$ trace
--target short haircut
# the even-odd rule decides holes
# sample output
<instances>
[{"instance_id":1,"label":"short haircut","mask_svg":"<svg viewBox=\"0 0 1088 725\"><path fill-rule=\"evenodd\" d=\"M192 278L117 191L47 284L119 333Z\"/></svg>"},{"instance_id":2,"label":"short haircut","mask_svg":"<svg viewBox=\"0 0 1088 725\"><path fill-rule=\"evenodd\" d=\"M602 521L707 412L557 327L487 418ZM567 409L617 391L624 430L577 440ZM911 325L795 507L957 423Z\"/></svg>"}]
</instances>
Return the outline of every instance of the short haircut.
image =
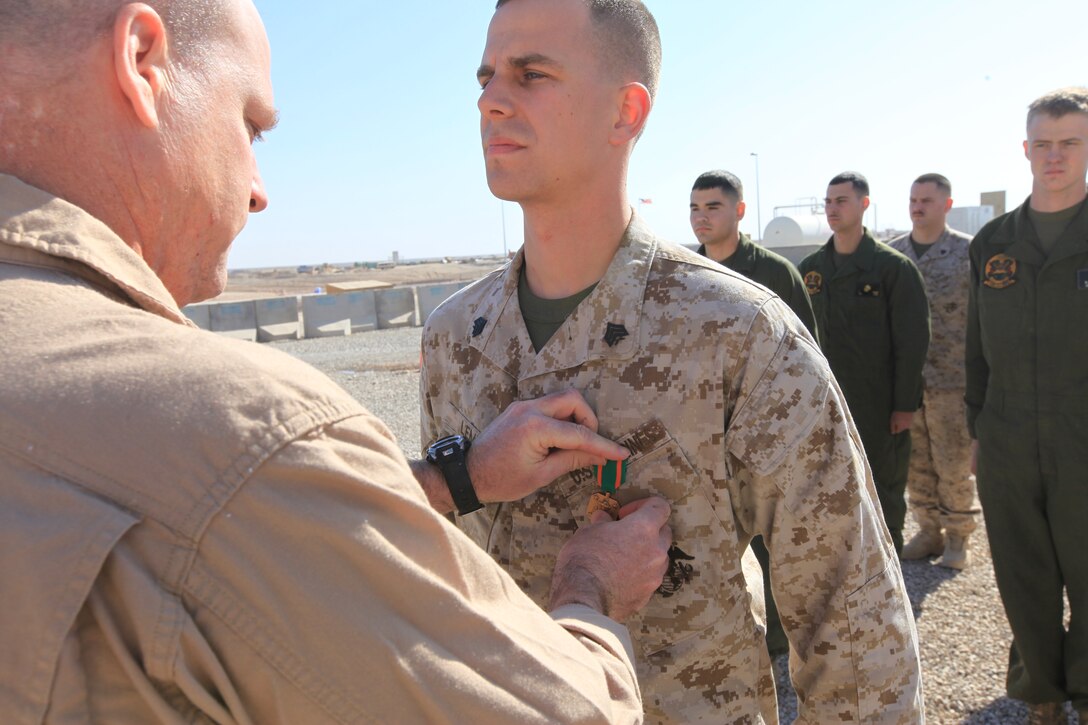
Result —
<instances>
[{"instance_id":1,"label":"short haircut","mask_svg":"<svg viewBox=\"0 0 1088 725\"><path fill-rule=\"evenodd\" d=\"M828 185L831 186L846 183L850 183L855 191L860 196L868 196L870 192L869 184L866 178L861 173L852 171L845 171L832 178Z\"/></svg>"},{"instance_id":2,"label":"short haircut","mask_svg":"<svg viewBox=\"0 0 1088 725\"><path fill-rule=\"evenodd\" d=\"M927 173L919 176L913 183L917 184L930 183L934 183L939 190L950 196L952 191L949 179L941 174L935 173Z\"/></svg>"},{"instance_id":3,"label":"short haircut","mask_svg":"<svg viewBox=\"0 0 1088 725\"><path fill-rule=\"evenodd\" d=\"M1044 114L1056 119L1071 113L1077 113L1088 114L1088 88L1071 86L1054 90L1038 98L1028 106L1027 123L1030 124L1033 119L1040 114Z\"/></svg>"},{"instance_id":4,"label":"short haircut","mask_svg":"<svg viewBox=\"0 0 1088 725\"><path fill-rule=\"evenodd\" d=\"M44 63L43 72L64 70L66 62L88 48L91 44L109 33L120 9L133 0L0 0L0 46L11 45L36 51L36 62ZM227 0L142 0L162 17L175 56L182 60L196 61L209 50L210 41L225 24Z\"/></svg>"},{"instance_id":5,"label":"short haircut","mask_svg":"<svg viewBox=\"0 0 1088 725\"><path fill-rule=\"evenodd\" d=\"M743 186L741 180L733 173L723 170L712 170L699 175L693 185L692 190L720 189L725 195L738 201L743 201Z\"/></svg>"},{"instance_id":6,"label":"short haircut","mask_svg":"<svg viewBox=\"0 0 1088 725\"><path fill-rule=\"evenodd\" d=\"M641 0L583 0L588 7L607 71L614 76L621 78L626 82L635 81L643 84L649 91L651 99L655 99L660 76L661 58L661 46L659 30L655 19ZM496 10L500 8L512 0L498 0Z\"/></svg>"}]
</instances>

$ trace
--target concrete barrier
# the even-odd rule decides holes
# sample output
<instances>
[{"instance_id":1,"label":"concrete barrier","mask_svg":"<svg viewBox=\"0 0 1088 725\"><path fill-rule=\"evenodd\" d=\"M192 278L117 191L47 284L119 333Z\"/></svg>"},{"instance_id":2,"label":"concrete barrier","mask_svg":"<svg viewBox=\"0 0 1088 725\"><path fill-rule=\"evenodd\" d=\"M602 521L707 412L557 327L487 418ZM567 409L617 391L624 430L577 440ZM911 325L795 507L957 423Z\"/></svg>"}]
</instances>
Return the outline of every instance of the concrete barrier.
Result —
<instances>
[{"instance_id":1,"label":"concrete barrier","mask_svg":"<svg viewBox=\"0 0 1088 725\"><path fill-rule=\"evenodd\" d=\"M348 302L345 295L314 295L301 297L304 338L316 338L351 335L351 320Z\"/></svg>"},{"instance_id":2,"label":"concrete barrier","mask_svg":"<svg viewBox=\"0 0 1088 725\"><path fill-rule=\"evenodd\" d=\"M264 342L277 340L300 339L301 333L299 297L295 296L255 300L255 306L257 333L257 341Z\"/></svg>"},{"instance_id":3,"label":"concrete barrier","mask_svg":"<svg viewBox=\"0 0 1088 725\"><path fill-rule=\"evenodd\" d=\"M307 296L302 298L302 310L304 337L309 338L348 335L377 329L375 293L371 291L340 294Z\"/></svg>"},{"instance_id":4,"label":"concrete barrier","mask_svg":"<svg viewBox=\"0 0 1088 725\"><path fill-rule=\"evenodd\" d=\"M418 301L419 317L419 325L424 324L432 312L444 301L456 292L472 282L453 282L428 285L422 285L415 288Z\"/></svg>"},{"instance_id":5,"label":"concrete barrier","mask_svg":"<svg viewBox=\"0 0 1088 725\"><path fill-rule=\"evenodd\" d=\"M375 290L375 314L378 329L386 329L413 326L417 325L416 297L415 290L409 287Z\"/></svg>"},{"instance_id":6,"label":"concrete barrier","mask_svg":"<svg viewBox=\"0 0 1088 725\"><path fill-rule=\"evenodd\" d=\"M253 341L257 340L256 310L253 300L209 305L210 327L211 331L229 337Z\"/></svg>"},{"instance_id":7,"label":"concrete barrier","mask_svg":"<svg viewBox=\"0 0 1088 725\"><path fill-rule=\"evenodd\" d=\"M211 329L209 304L192 304L182 308L182 313L200 329L207 330Z\"/></svg>"}]
</instances>

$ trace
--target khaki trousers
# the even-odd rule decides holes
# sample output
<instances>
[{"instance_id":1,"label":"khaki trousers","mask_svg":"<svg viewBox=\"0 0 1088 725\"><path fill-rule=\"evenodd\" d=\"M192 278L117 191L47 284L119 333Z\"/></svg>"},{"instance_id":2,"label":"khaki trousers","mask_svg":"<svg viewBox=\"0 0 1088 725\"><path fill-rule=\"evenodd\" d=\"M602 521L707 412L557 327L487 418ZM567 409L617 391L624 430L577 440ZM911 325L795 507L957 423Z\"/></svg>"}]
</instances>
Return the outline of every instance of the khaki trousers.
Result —
<instances>
[{"instance_id":1,"label":"khaki trousers","mask_svg":"<svg viewBox=\"0 0 1088 725\"><path fill-rule=\"evenodd\" d=\"M965 537L976 529L979 511L975 503L975 484L970 475L970 438L967 430L962 390L926 390L922 408L914 416L911 433L912 447L907 491L911 511L922 529L945 530L947 534Z\"/></svg>"}]
</instances>

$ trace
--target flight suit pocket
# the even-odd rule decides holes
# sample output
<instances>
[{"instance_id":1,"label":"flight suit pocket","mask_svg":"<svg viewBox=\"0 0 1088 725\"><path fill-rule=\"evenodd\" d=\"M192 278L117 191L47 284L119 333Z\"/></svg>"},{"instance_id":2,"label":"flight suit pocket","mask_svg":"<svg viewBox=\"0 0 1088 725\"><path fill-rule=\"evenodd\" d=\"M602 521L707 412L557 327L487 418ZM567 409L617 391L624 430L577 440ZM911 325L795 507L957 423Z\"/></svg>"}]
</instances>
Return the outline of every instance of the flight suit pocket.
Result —
<instances>
[{"instance_id":1,"label":"flight suit pocket","mask_svg":"<svg viewBox=\"0 0 1088 725\"><path fill-rule=\"evenodd\" d=\"M742 578L734 537L726 536L725 528L716 515L704 485L678 444L659 420L653 419L617 440L632 452L627 464L626 479L616 493L621 505L656 494L669 501L672 511L669 522L672 528L674 547L670 554L671 565L663 583L645 608L626 622L636 645L645 657L696 636L717 624L723 615L721 599L730 588L726 581L730 571ZM578 527L587 524L587 503L598 487L593 469L588 468L573 472L556 483Z\"/></svg>"}]
</instances>

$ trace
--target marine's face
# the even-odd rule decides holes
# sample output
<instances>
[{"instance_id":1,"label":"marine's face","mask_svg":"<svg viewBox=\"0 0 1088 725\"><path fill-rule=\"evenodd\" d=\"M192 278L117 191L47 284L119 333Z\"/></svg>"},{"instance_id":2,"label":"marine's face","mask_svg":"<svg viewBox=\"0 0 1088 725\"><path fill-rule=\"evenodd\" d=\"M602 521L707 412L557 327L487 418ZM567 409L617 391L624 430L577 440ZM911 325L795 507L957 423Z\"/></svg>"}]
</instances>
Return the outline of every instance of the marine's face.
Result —
<instances>
[{"instance_id":1,"label":"marine's face","mask_svg":"<svg viewBox=\"0 0 1088 725\"><path fill-rule=\"evenodd\" d=\"M176 84L163 112L163 134L169 175L176 201L170 205L171 219L163 232L174 235L172 247L176 250L167 267L157 271L172 292L181 304L217 295L225 287L227 254L232 242L244 226L249 213L263 211L268 202L252 146L262 131L270 129L276 121L270 74L270 48L260 17L249 0L234 2L233 18L222 42L214 48L215 55L200 73L183 68L176 71Z\"/></svg>"},{"instance_id":2,"label":"marine's face","mask_svg":"<svg viewBox=\"0 0 1088 725\"><path fill-rule=\"evenodd\" d=\"M1042 113L1033 117L1027 128L1028 137L1024 144L1025 154L1030 163L1034 181L1033 193L1061 194L1066 193L1083 193L1088 169L1088 114L1075 112L1066 114L1058 118Z\"/></svg>"},{"instance_id":3,"label":"marine's face","mask_svg":"<svg viewBox=\"0 0 1088 725\"><path fill-rule=\"evenodd\" d=\"M913 225L917 228L932 228L938 226L944 226L948 210L951 206L952 199L933 182L925 182L923 183L915 183L911 186L909 209Z\"/></svg>"},{"instance_id":4,"label":"marine's face","mask_svg":"<svg viewBox=\"0 0 1088 725\"><path fill-rule=\"evenodd\" d=\"M614 116L613 102L620 85L607 79L594 50L594 35L587 5L580 0L514 0L498 9L491 22L478 76L482 89L478 103L481 116L481 133L488 184L498 198L527 203L552 200L565 194L575 194L600 172L608 144L608 135Z\"/></svg>"},{"instance_id":5,"label":"marine's face","mask_svg":"<svg viewBox=\"0 0 1088 725\"><path fill-rule=\"evenodd\" d=\"M736 200L718 188L692 190L690 198L690 223L697 239L704 245L712 245L732 240L737 235L739 222L744 216L744 202Z\"/></svg>"},{"instance_id":6,"label":"marine's face","mask_svg":"<svg viewBox=\"0 0 1088 725\"><path fill-rule=\"evenodd\" d=\"M835 232L848 230L861 225L864 212L868 205L868 197L859 194L849 182L829 186L825 200L825 214L830 228Z\"/></svg>"}]
</instances>

